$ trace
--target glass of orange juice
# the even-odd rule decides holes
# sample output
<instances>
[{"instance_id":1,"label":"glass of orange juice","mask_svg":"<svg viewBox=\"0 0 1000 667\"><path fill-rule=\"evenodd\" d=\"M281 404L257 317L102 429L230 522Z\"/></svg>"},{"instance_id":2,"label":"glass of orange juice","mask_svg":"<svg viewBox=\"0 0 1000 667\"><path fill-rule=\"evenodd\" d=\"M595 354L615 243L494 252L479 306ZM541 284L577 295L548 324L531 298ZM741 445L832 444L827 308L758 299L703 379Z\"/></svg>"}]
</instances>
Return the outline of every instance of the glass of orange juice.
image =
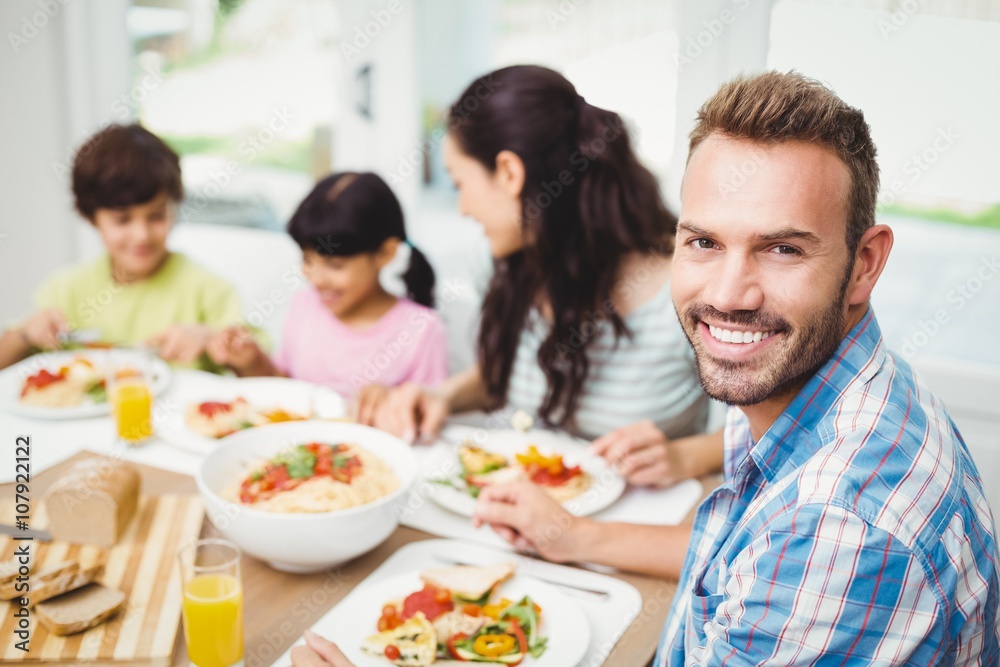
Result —
<instances>
[{"instance_id":1,"label":"glass of orange juice","mask_svg":"<svg viewBox=\"0 0 1000 667\"><path fill-rule=\"evenodd\" d=\"M240 575L241 550L234 544L223 539L202 539L184 547L178 552L183 588L183 623L189 661L193 667L243 667L243 596Z\"/></svg>"},{"instance_id":2,"label":"glass of orange juice","mask_svg":"<svg viewBox=\"0 0 1000 667\"><path fill-rule=\"evenodd\" d=\"M139 445L150 439L153 434L152 408L153 398L151 387L151 361L149 353L114 354L109 355L110 361L108 365L106 382L108 399L112 408L118 441L129 446Z\"/></svg>"}]
</instances>

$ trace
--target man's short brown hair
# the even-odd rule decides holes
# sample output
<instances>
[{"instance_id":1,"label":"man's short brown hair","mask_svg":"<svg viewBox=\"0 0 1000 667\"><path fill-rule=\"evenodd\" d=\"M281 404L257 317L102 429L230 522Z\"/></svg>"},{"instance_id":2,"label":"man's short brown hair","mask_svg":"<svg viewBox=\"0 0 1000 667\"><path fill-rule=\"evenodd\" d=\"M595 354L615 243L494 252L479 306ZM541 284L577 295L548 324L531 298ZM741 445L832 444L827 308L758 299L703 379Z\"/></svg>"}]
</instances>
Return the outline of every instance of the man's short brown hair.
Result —
<instances>
[{"instance_id":1,"label":"man's short brown hair","mask_svg":"<svg viewBox=\"0 0 1000 667\"><path fill-rule=\"evenodd\" d=\"M861 238L865 231L875 224L875 212L879 187L879 170L876 159L876 150L862 112L848 105L831 90L819 82L794 72L784 73L771 71L757 75L739 77L725 84L699 110L696 125L690 136L689 160L699 144L711 134L769 144L791 141L801 141L821 146L835 153L849 170L850 184L848 198L846 239L851 265Z\"/></svg>"},{"instance_id":2,"label":"man's short brown hair","mask_svg":"<svg viewBox=\"0 0 1000 667\"><path fill-rule=\"evenodd\" d=\"M72 186L77 212L92 222L98 208L120 208L146 203L164 191L175 203L183 199L183 189L179 159L176 153L158 137L137 124L126 125L112 124L95 134L82 145L75 156L72 173Z\"/></svg>"}]
</instances>

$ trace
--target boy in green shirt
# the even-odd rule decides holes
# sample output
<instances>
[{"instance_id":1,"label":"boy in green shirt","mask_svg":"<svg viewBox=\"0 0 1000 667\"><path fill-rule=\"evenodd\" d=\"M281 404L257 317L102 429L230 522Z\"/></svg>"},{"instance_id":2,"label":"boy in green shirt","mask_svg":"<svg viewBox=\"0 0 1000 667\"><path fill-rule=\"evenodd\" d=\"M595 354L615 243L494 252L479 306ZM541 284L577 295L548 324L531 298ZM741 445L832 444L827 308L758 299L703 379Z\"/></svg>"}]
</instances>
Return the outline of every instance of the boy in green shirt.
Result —
<instances>
[{"instance_id":1,"label":"boy in green shirt","mask_svg":"<svg viewBox=\"0 0 1000 667\"><path fill-rule=\"evenodd\" d=\"M242 321L242 307L235 289L227 282L166 247L166 239L174 223L175 209L183 196L179 158L163 141L138 125L111 125L88 140L79 150L74 161L72 183L76 209L101 235L107 254L93 262L60 271L46 280L34 296L38 310L0 336L0 369L29 356L34 349L60 348L60 334L78 330L92 332L101 343L116 345L146 344L156 348L163 359L176 364L208 369L214 367L203 352L213 333Z\"/></svg>"}]
</instances>

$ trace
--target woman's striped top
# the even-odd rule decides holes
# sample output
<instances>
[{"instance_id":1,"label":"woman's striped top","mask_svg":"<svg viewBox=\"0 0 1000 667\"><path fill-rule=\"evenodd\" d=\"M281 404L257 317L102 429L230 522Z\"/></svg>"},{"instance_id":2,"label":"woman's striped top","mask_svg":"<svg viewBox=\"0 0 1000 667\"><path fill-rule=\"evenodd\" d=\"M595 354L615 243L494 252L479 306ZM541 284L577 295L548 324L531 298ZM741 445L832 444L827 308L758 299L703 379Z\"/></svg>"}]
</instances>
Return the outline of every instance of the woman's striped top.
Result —
<instances>
[{"instance_id":1,"label":"woman's striped top","mask_svg":"<svg viewBox=\"0 0 1000 667\"><path fill-rule=\"evenodd\" d=\"M567 431L590 440L614 429L639 421L651 420L671 439L705 431L710 403L700 386L693 353L678 320L671 300L668 282L659 293L623 318L632 337L621 336L616 345L613 328L608 321L587 324L562 344L569 354L580 353L582 335L598 336L587 349L590 364L588 377L575 415L566 425ZM507 398L509 408L524 410L535 416L544 399L547 382L537 359L538 349L548 333L551 324L534 308L521 337L510 381Z\"/></svg>"}]
</instances>

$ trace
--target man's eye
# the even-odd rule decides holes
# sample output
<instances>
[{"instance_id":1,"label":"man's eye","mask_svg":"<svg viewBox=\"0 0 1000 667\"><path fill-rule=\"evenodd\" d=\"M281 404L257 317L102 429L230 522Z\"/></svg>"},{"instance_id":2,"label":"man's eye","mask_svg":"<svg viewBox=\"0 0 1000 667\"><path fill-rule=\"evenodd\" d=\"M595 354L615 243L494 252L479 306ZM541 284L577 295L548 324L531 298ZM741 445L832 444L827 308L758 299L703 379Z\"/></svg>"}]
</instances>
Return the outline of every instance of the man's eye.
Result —
<instances>
[{"instance_id":1,"label":"man's eye","mask_svg":"<svg viewBox=\"0 0 1000 667\"><path fill-rule=\"evenodd\" d=\"M799 250L793 246L785 245L777 245L774 249L778 254L787 255L794 255L799 254Z\"/></svg>"},{"instance_id":2,"label":"man's eye","mask_svg":"<svg viewBox=\"0 0 1000 667\"><path fill-rule=\"evenodd\" d=\"M699 249L711 249L715 247L714 242L708 239L702 238L697 238L692 241L695 247Z\"/></svg>"}]
</instances>

